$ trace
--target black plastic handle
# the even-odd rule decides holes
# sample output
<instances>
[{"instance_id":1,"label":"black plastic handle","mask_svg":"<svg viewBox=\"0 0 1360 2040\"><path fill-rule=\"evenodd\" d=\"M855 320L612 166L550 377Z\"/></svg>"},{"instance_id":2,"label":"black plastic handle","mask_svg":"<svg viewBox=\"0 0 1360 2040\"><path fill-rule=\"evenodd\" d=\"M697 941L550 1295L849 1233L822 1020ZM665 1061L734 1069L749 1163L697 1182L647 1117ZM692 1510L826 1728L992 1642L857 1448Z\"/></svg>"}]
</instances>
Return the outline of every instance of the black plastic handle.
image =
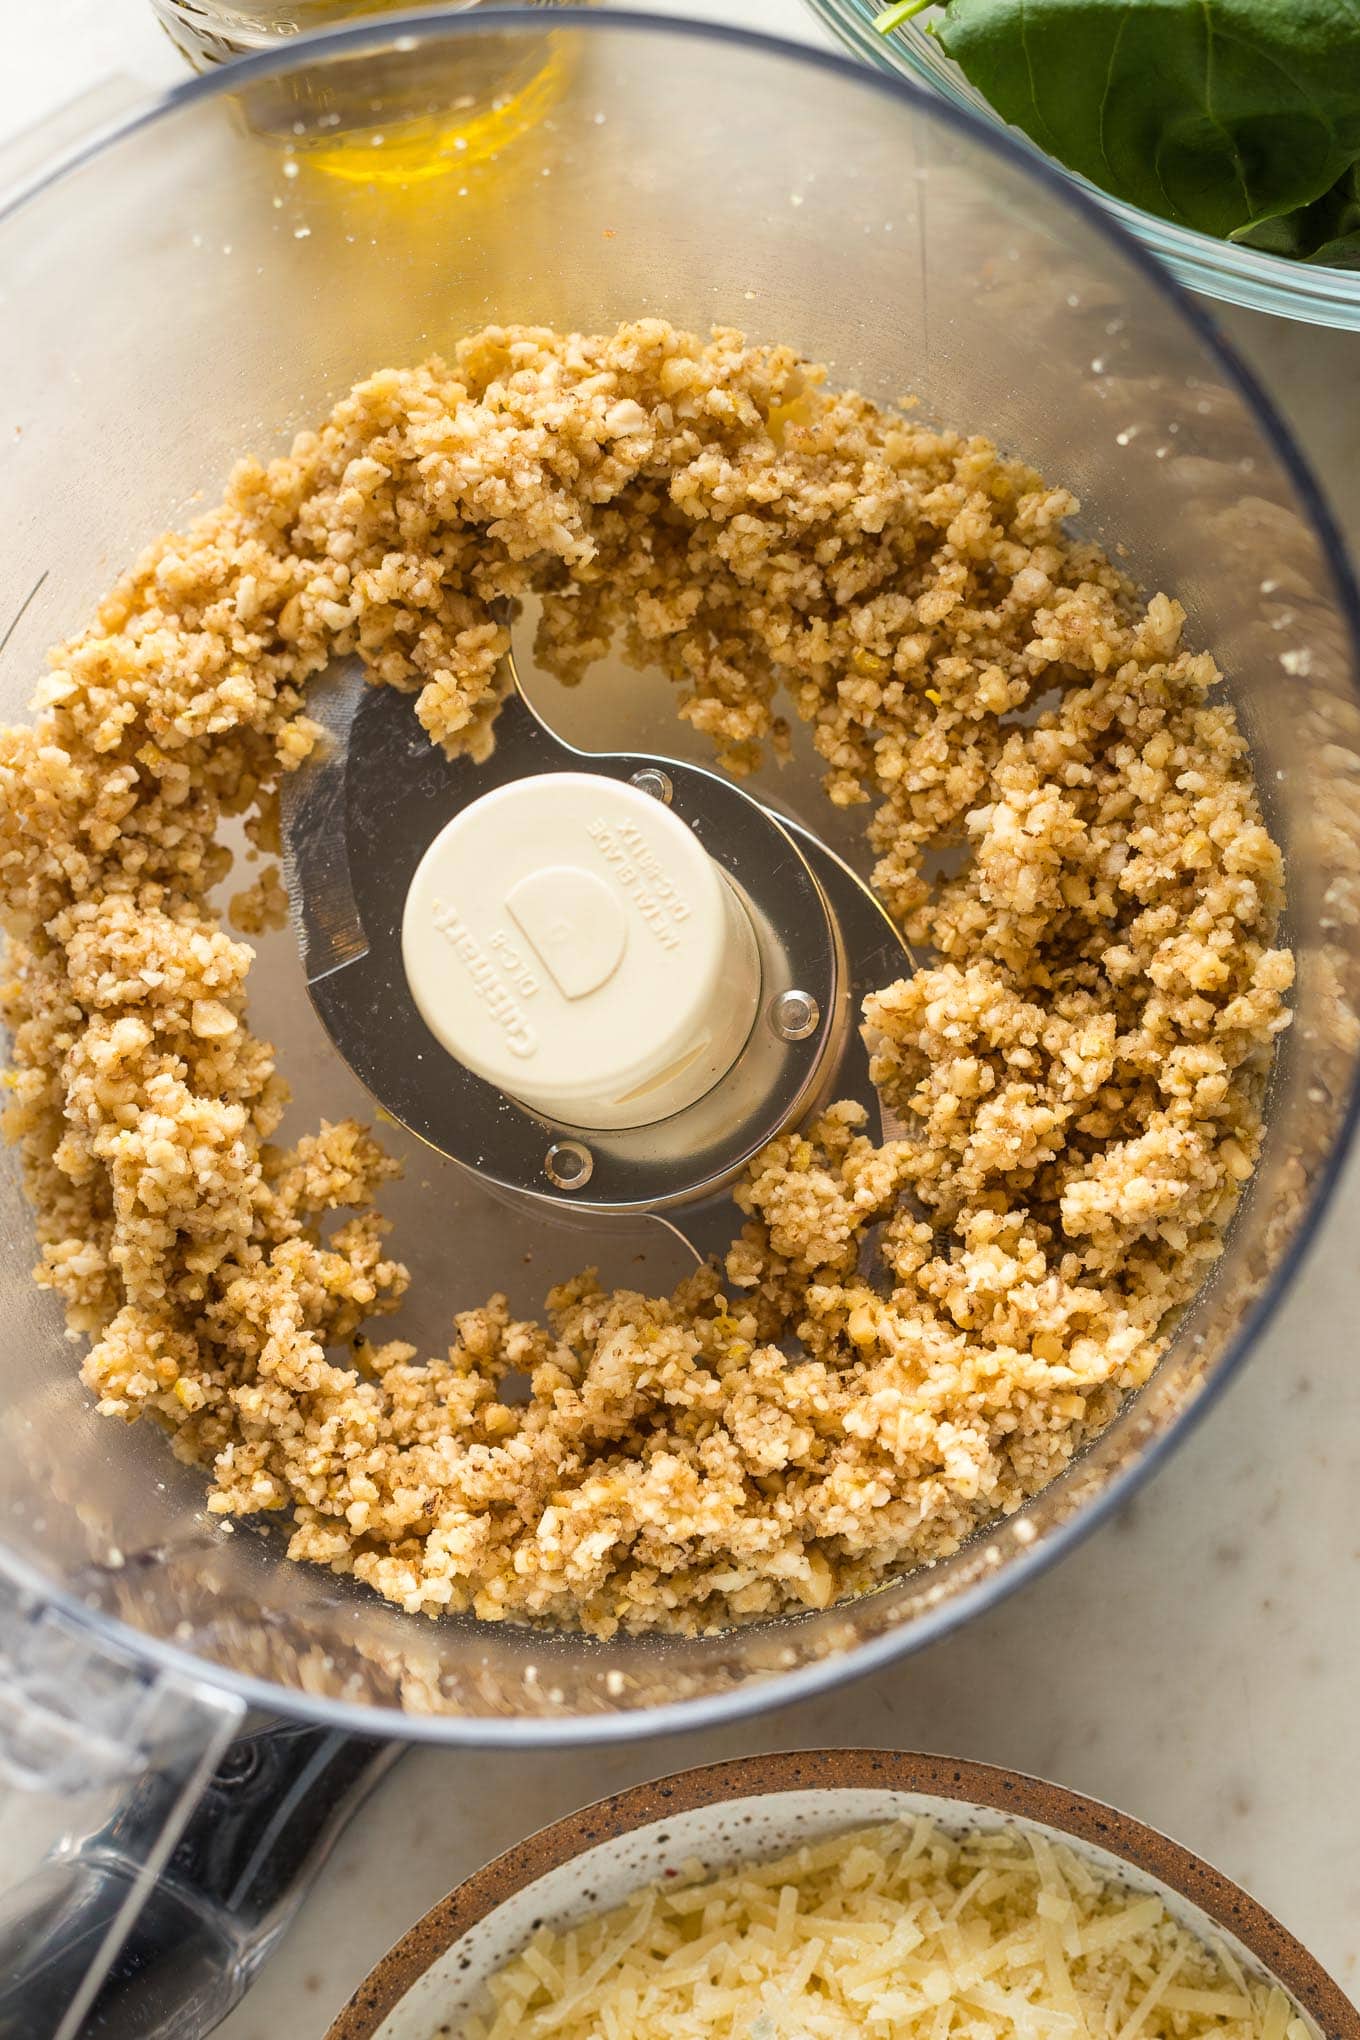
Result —
<instances>
[{"instance_id":1,"label":"black plastic handle","mask_svg":"<svg viewBox=\"0 0 1360 2040\"><path fill-rule=\"evenodd\" d=\"M235 2007L290 1920L341 1830L372 1787L401 1754L401 1745L275 1722L232 1741L191 1814L164 1870L135 1917L80 2027L81 2040L200 2040ZM72 1977L87 1972L129 1899L141 1853L132 1843L143 1823L160 1823L158 1780L148 1773L108 1825L26 1883L0 1915L0 2040L54 2040L72 1997Z\"/></svg>"}]
</instances>

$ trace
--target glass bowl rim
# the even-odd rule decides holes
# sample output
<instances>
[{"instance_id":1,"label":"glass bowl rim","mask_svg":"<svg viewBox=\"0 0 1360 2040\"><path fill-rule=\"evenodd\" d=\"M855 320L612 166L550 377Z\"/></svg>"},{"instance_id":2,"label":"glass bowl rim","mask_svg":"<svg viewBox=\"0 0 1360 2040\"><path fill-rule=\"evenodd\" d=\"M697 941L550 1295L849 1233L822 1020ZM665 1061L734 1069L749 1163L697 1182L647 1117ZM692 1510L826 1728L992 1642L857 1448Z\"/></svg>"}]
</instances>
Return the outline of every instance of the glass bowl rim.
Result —
<instances>
[{"instance_id":1,"label":"glass bowl rim","mask_svg":"<svg viewBox=\"0 0 1360 2040\"><path fill-rule=\"evenodd\" d=\"M1360 1121L1360 1062L1357 1057L1335 1139L1314 1179L1295 1235L1213 1371L1157 1438L1129 1458L1097 1493L1050 1532L933 1610L791 1671L753 1676L731 1691L657 1706L559 1718L422 1713L328 1698L230 1667L86 1604L71 1589L0 1543L0 1566L24 1597L58 1610L80 1633L107 1641L110 1650L186 1683L226 1693L269 1716L311 1720L338 1731L425 1745L567 1748L697 1731L815 1696L939 1640L1054 1565L1124 1503L1182 1443L1235 1377L1293 1281L1328 1206ZM1209 316L1145 246L1069 176L1007 133L897 73L809 43L729 24L627 8L553 7L550 24L598 35L633 33L737 49L824 73L907 106L1047 187L1059 205L1074 209L1166 302L1241 396L1287 476L1322 552L1350 644L1352 694L1360 702L1360 586L1330 505L1282 413ZM419 8L289 38L286 44L192 77L96 130L7 194L0 206L0 227L30 202L119 144L194 105L256 80L378 48L486 32L486 18L462 4ZM540 4L496 7L496 32L543 34L549 25Z\"/></svg>"}]
</instances>

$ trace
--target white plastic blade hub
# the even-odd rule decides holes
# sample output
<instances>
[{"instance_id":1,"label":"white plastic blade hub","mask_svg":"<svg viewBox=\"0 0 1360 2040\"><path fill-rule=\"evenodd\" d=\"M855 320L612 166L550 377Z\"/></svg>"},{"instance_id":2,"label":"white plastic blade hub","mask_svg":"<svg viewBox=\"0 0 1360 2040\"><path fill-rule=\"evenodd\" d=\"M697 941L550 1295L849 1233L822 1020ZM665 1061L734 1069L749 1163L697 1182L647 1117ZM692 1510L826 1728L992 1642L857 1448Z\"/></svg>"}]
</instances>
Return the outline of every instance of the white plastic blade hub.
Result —
<instances>
[{"instance_id":1,"label":"white plastic blade hub","mask_svg":"<svg viewBox=\"0 0 1360 2040\"><path fill-rule=\"evenodd\" d=\"M409 886L402 923L403 961L412 996L427 1026L447 1051L474 1072L546 1117L580 1128L608 1130L649 1124L682 1110L712 1088L736 1061L755 1021L761 990L756 940L742 900L689 828L660 801L627 783L592 773L535 774L492 791L463 809L430 844Z\"/></svg>"}]
</instances>

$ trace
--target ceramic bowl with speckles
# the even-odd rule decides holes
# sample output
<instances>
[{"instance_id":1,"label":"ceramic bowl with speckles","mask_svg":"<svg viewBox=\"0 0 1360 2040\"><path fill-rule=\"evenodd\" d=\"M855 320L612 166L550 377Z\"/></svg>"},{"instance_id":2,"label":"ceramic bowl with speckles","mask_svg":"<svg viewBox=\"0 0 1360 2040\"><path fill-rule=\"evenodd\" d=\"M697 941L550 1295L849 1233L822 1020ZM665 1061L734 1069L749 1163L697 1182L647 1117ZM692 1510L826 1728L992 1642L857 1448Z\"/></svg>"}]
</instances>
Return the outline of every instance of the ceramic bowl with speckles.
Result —
<instances>
[{"instance_id":1,"label":"ceramic bowl with speckles","mask_svg":"<svg viewBox=\"0 0 1360 2040\"><path fill-rule=\"evenodd\" d=\"M697 1857L716 1872L739 1862L771 1859L807 1841L894 1819L926 1815L950 1830L1015 1826L1055 1839L1081 1854L1099 1874L1138 1893L1157 1893L1178 1920L1202 1939L1223 1942L1245 1970L1282 1986L1319 2040L1360 2040L1360 2012L1298 1941L1240 1887L1181 1846L1124 1814L1055 1784L987 1765L891 1751L825 1750L764 1755L687 1771L624 1791L554 1823L498 1857L429 1911L378 1964L331 2027L326 2040L457 2040L465 2018L482 2000L488 1980L542 1924L557 1928L621 1904L642 1886Z\"/></svg>"}]
</instances>

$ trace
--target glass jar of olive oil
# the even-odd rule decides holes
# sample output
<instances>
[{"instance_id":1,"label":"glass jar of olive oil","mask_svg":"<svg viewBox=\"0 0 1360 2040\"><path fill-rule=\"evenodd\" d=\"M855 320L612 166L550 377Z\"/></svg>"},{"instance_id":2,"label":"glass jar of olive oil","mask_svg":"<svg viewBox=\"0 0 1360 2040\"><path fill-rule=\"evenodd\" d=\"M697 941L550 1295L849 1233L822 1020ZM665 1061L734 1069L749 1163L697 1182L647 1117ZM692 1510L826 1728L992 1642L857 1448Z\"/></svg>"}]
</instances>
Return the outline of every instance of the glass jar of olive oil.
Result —
<instances>
[{"instance_id":1,"label":"glass jar of olive oil","mask_svg":"<svg viewBox=\"0 0 1360 2040\"><path fill-rule=\"evenodd\" d=\"M467 173L479 162L499 155L508 141L538 120L556 99L562 86L556 41L496 34L493 22L498 0L429 0L427 4L487 18L487 32L468 38L452 96L442 84L420 97L391 90L381 46L356 63L281 74L272 102L266 85L252 88L251 129L283 145L300 166L355 183L407 184L454 170ZM419 10L422 0L151 0L153 11L190 64L199 71L281 47L298 35ZM547 9L569 0L527 0Z\"/></svg>"},{"instance_id":2,"label":"glass jar of olive oil","mask_svg":"<svg viewBox=\"0 0 1360 2040\"><path fill-rule=\"evenodd\" d=\"M411 11L421 5L421 0L151 0L152 7L172 40L196 70L202 70L221 62L266 50L298 34L390 13ZM496 0L460 0L463 12L496 4ZM459 0L428 0L429 5L459 6ZM527 4L550 5L564 4L564 0L527 0Z\"/></svg>"}]
</instances>

